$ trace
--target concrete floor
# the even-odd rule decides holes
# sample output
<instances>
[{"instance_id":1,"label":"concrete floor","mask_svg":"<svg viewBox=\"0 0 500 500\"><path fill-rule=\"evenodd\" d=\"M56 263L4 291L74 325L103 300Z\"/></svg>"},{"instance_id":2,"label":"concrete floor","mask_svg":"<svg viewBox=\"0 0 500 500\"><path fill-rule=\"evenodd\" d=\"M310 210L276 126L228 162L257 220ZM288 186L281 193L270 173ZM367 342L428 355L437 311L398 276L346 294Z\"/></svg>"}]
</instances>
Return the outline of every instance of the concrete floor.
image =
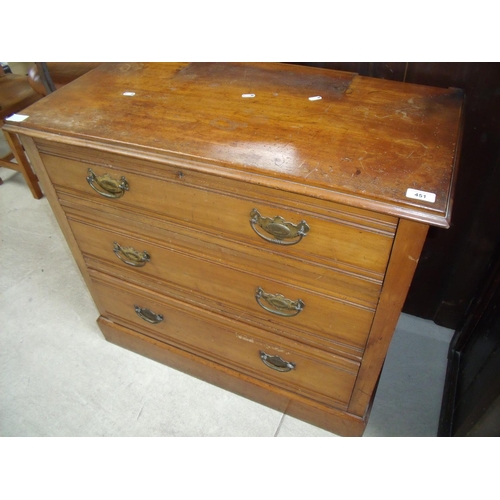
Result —
<instances>
[{"instance_id":1,"label":"concrete floor","mask_svg":"<svg viewBox=\"0 0 500 500\"><path fill-rule=\"evenodd\" d=\"M198 380L106 342L95 322L98 314L46 199L34 200L20 173L0 168L0 176L5 182L0 187L0 226L2 265L0 277L0 436L148 436L331 437L335 435ZM437 430L448 348L453 332L428 321L403 314L389 351L365 436L436 436Z\"/></svg>"}]
</instances>

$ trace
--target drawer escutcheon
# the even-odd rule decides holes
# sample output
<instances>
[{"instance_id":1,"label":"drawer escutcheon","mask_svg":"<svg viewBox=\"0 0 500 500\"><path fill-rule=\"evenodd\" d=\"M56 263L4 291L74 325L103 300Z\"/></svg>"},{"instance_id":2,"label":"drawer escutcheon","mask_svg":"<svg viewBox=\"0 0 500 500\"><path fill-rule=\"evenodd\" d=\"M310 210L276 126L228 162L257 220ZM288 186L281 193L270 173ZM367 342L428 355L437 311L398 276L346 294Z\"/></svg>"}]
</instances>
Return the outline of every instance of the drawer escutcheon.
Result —
<instances>
[{"instance_id":1,"label":"drawer escutcheon","mask_svg":"<svg viewBox=\"0 0 500 500\"><path fill-rule=\"evenodd\" d=\"M160 314L155 313L149 309L140 307L141 306L134 305L135 311L140 318L147 322L148 322L152 324L157 324L163 321L164 317Z\"/></svg>"},{"instance_id":2,"label":"drawer escutcheon","mask_svg":"<svg viewBox=\"0 0 500 500\"><path fill-rule=\"evenodd\" d=\"M273 314L286 317L292 317L297 315L302 311L306 304L300 299L294 301L285 297L281 294L273 294L267 293L260 287L258 287L255 294L256 301L263 309ZM267 306L260 300L264 300L270 307Z\"/></svg>"},{"instance_id":3,"label":"drawer escutcheon","mask_svg":"<svg viewBox=\"0 0 500 500\"><path fill-rule=\"evenodd\" d=\"M88 175L86 179L91 188L98 193L98 194L107 198L111 198L115 199L123 196L125 192L129 190L129 185L125 177L123 175L119 180L113 179L108 173L98 176L96 175L90 167L88 170Z\"/></svg>"},{"instance_id":4,"label":"drawer escutcheon","mask_svg":"<svg viewBox=\"0 0 500 500\"><path fill-rule=\"evenodd\" d=\"M263 217L254 207L250 214L250 223L252 228L260 237L269 242L284 245L293 245L299 243L304 236L306 236L310 229L308 225L304 220L295 225L290 222L286 222L284 218L280 216L277 216L273 218ZM263 230L274 237L273 239L269 237L257 230L256 226L260 227ZM283 241L288 239L292 241Z\"/></svg>"},{"instance_id":5,"label":"drawer escutcheon","mask_svg":"<svg viewBox=\"0 0 500 500\"><path fill-rule=\"evenodd\" d=\"M120 246L117 242L113 242L113 251L118 258L123 262L128 265L135 267L142 267L151 260L150 255L146 251L140 252L136 250L131 247L124 247Z\"/></svg>"},{"instance_id":6,"label":"drawer escutcheon","mask_svg":"<svg viewBox=\"0 0 500 500\"><path fill-rule=\"evenodd\" d=\"M285 361L281 357L269 355L263 351L260 351L260 357L264 364L270 368L277 371L282 372L288 372L294 369L296 365L292 362Z\"/></svg>"}]
</instances>

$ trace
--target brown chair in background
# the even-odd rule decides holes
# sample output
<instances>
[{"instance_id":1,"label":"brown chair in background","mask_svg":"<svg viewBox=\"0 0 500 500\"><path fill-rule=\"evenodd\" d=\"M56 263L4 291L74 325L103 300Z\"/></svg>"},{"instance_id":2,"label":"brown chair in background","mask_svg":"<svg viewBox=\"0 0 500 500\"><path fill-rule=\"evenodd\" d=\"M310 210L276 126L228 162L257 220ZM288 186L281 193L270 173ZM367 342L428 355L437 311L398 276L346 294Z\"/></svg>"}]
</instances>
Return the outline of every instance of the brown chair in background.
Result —
<instances>
[{"instance_id":1,"label":"brown chair in background","mask_svg":"<svg viewBox=\"0 0 500 500\"><path fill-rule=\"evenodd\" d=\"M89 62L47 62L45 63L35 63L30 69L28 73L28 79L32 88L41 95L45 96L76 79L103 63Z\"/></svg>"},{"instance_id":2,"label":"brown chair in background","mask_svg":"<svg viewBox=\"0 0 500 500\"><path fill-rule=\"evenodd\" d=\"M3 124L6 118L16 113L20 113L26 107L98 66L102 63L91 62L70 63L34 63L26 76L7 73L0 67L0 118ZM0 166L16 170L22 173L34 197L39 200L43 195L38 180L30 165L20 141L17 135L3 131L11 152L6 156L0 159ZM17 163L11 162L14 158Z\"/></svg>"},{"instance_id":3,"label":"brown chair in background","mask_svg":"<svg viewBox=\"0 0 500 500\"><path fill-rule=\"evenodd\" d=\"M27 107L43 97L33 90L26 76L9 73L5 73L0 66L0 115L1 125L5 124L5 119L13 114L21 113ZM0 158L0 166L18 171L22 174L32 193L36 199L42 198L43 194L39 185L37 177L33 171L24 151L23 147L17 135L4 131L3 132L10 150L8 154ZM11 160L15 159L16 163Z\"/></svg>"}]
</instances>

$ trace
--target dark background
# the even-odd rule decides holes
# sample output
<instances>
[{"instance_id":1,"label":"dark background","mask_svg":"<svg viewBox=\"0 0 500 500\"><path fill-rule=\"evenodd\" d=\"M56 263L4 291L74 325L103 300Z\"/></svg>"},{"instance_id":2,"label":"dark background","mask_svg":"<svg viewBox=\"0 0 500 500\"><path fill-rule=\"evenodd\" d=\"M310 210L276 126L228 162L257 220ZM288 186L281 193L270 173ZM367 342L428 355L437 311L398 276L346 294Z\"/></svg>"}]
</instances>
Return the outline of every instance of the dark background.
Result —
<instances>
[{"instance_id":1,"label":"dark background","mask_svg":"<svg viewBox=\"0 0 500 500\"><path fill-rule=\"evenodd\" d=\"M464 113L465 119L463 140L450 229L431 227L403 311L409 314L434 321L438 325L456 330L464 321L468 307L477 293L488 272L488 268L500 239L500 63L417 63L357 63L308 62L296 64L354 72L366 76L448 88L453 87L463 89L466 97Z\"/></svg>"}]
</instances>

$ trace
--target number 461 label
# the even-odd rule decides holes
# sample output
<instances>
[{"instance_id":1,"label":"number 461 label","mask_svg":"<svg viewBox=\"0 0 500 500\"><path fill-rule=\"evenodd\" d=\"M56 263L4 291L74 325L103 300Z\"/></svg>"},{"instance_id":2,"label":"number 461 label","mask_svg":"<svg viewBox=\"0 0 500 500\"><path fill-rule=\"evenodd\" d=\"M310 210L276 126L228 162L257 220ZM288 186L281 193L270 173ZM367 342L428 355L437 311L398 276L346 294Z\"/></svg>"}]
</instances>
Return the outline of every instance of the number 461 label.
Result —
<instances>
[{"instance_id":1,"label":"number 461 label","mask_svg":"<svg viewBox=\"0 0 500 500\"><path fill-rule=\"evenodd\" d=\"M436 199L436 194L418 190L408 188L406 192L406 197L423 201L428 201L426 202L434 203Z\"/></svg>"}]
</instances>

